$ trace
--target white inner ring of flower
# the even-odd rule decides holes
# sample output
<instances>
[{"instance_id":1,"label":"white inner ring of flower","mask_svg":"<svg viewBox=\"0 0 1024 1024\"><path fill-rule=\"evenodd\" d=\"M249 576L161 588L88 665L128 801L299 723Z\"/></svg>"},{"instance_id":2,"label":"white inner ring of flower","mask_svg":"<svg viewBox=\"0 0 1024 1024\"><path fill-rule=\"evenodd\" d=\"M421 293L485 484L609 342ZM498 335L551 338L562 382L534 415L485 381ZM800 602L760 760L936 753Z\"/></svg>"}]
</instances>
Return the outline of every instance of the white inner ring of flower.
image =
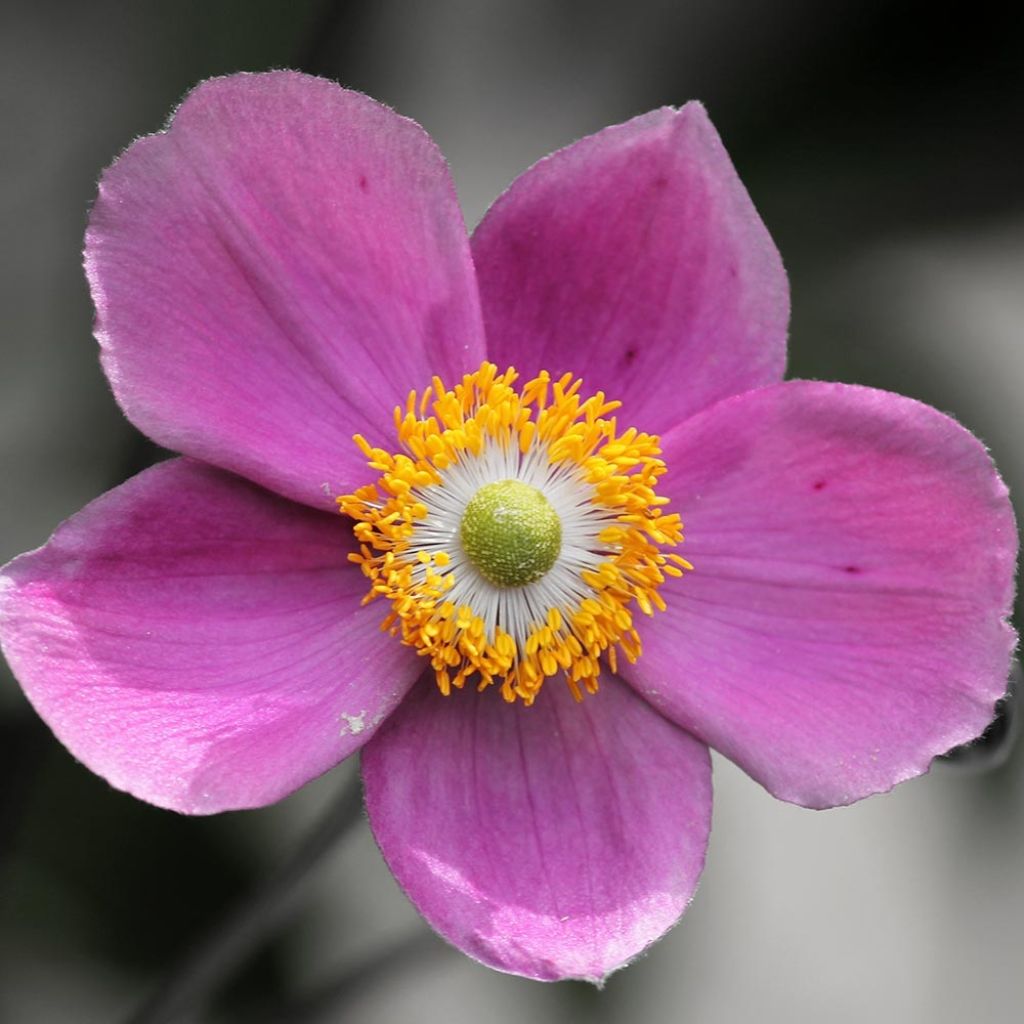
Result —
<instances>
[{"instance_id":1,"label":"white inner ring of flower","mask_svg":"<svg viewBox=\"0 0 1024 1024\"><path fill-rule=\"evenodd\" d=\"M549 609L555 607L565 618L594 592L581 578L581 571L594 570L613 552L599 541L599 534L616 518L613 511L594 504L594 488L586 481L579 466L572 463L550 464L546 446L536 444L524 456L517 447L488 440L479 456L464 451L460 461L441 471L442 483L414 491L429 513L417 523L410 541L410 552L447 553L451 562L443 570L433 565L433 571L454 576L454 584L444 597L457 607L468 606L483 622L488 640L493 643L498 625L513 638L519 651L523 651L528 634L546 622ZM497 587L483 577L465 553L459 535L464 508L482 486L513 478L540 490L559 516L562 528L562 548L552 568L539 580L517 587ZM417 583L424 578L428 567L417 562L412 570Z\"/></svg>"}]
</instances>

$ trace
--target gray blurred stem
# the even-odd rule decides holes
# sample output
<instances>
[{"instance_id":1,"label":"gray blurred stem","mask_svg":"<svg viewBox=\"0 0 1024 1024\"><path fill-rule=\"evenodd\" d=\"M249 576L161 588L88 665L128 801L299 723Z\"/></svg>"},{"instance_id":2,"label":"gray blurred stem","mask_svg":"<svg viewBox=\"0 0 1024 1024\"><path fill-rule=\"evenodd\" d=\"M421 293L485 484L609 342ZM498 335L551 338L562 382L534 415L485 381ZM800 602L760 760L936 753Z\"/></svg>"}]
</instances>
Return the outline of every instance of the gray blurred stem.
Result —
<instances>
[{"instance_id":1,"label":"gray blurred stem","mask_svg":"<svg viewBox=\"0 0 1024 1024\"><path fill-rule=\"evenodd\" d=\"M213 992L277 929L295 912L307 883L322 860L361 818L362 802L360 781L357 773L338 796L323 819L289 860L269 878L265 887L231 915L187 956L146 1003L128 1019L127 1024L169 1024L180 1021L197 1006L205 1003Z\"/></svg>"},{"instance_id":2,"label":"gray blurred stem","mask_svg":"<svg viewBox=\"0 0 1024 1024\"><path fill-rule=\"evenodd\" d=\"M338 1019L345 1005L385 978L393 978L412 969L421 969L449 954L452 950L430 931L422 930L408 937L397 944L376 952L341 972L324 987L298 1001L271 1011L252 1024L327 1024Z\"/></svg>"}]
</instances>

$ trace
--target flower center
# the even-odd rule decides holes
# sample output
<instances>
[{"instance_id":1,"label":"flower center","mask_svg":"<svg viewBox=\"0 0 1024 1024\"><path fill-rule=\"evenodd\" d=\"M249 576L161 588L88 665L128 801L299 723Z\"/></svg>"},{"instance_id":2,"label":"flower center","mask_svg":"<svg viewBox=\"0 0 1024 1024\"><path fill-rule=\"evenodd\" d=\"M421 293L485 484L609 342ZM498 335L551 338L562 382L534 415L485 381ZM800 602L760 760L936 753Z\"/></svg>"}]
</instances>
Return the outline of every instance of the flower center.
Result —
<instances>
[{"instance_id":1,"label":"flower center","mask_svg":"<svg viewBox=\"0 0 1024 1024\"><path fill-rule=\"evenodd\" d=\"M469 560L486 580L498 587L518 587L539 580L552 568L561 549L562 525L557 513L543 493L535 487L516 479L506 479L482 486L467 504L461 520L460 537L463 549Z\"/></svg>"},{"instance_id":2,"label":"flower center","mask_svg":"<svg viewBox=\"0 0 1024 1024\"><path fill-rule=\"evenodd\" d=\"M581 399L581 382L568 374L554 381L546 371L516 389L517 373L486 363L449 390L438 378L394 411L399 452L373 446L359 434L355 439L379 479L337 499L341 513L352 517L359 551L349 555L371 583L365 601L384 598L391 606L381 626L428 659L443 695L470 682L481 690L497 683L505 700L532 703L547 678L562 673L575 698L597 691L603 661L615 673L619 654L634 662L642 649L632 618L636 609L648 615L666 606L658 590L667 576L681 576L693 567L678 555L664 550L682 542L682 524L654 489L665 470L657 437L629 428L621 432L611 413L620 406L600 393Z\"/></svg>"}]
</instances>

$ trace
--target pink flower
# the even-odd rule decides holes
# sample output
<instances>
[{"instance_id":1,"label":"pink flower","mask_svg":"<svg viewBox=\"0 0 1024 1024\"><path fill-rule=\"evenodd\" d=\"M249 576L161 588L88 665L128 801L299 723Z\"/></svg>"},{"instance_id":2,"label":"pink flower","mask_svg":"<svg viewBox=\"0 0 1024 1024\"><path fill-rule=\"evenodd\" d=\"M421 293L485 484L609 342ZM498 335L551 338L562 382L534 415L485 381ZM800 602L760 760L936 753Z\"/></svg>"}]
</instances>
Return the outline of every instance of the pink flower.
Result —
<instances>
[{"instance_id":1,"label":"pink flower","mask_svg":"<svg viewBox=\"0 0 1024 1024\"><path fill-rule=\"evenodd\" d=\"M303 74L280 72L209 80L189 95L166 132L136 141L104 175L85 243L104 369L127 417L153 439L186 455L147 470L65 522L45 546L10 562L0 578L2 648L31 702L73 754L119 789L190 815L268 804L360 750L369 822L397 879L434 928L470 955L499 969L541 979L604 977L666 931L687 907L702 867L711 819L710 746L724 753L779 798L815 808L849 803L926 771L932 757L979 734L1004 688L1014 636L1007 623L1017 539L1007 492L980 443L945 415L906 398L857 386L783 379L788 301L782 262L701 106L659 110L589 137L541 161L508 189L468 241L444 160L421 128L368 98ZM521 489L508 506L527 523L515 544L501 525L508 479ZM622 405L571 397L576 376ZM466 442L489 394L499 419ZM486 360L533 380L517 392ZM539 428L541 396L557 411ZM497 483L471 515L466 501Z\"/></svg>"}]
</instances>

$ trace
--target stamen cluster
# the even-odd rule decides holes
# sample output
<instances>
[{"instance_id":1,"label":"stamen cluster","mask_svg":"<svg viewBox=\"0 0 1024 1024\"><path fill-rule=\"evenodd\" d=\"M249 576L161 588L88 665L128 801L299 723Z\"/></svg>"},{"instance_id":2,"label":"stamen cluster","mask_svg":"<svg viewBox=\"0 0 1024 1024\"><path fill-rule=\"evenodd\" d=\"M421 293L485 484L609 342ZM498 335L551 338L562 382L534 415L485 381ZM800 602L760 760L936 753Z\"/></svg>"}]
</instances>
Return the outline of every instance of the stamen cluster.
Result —
<instances>
[{"instance_id":1,"label":"stamen cluster","mask_svg":"<svg viewBox=\"0 0 1024 1024\"><path fill-rule=\"evenodd\" d=\"M647 615L666 607L658 589L665 577L693 567L680 556L660 550L683 541L679 515L662 512L668 500L656 494L655 483L665 471L657 437L629 428L620 433L613 412L621 405L599 393L581 400L581 381L567 374L554 381L546 371L516 389L517 372L486 363L449 390L438 377L422 393L412 392L393 414L401 451L394 455L358 435L354 438L380 479L338 499L340 511L354 519L359 551L350 555L372 584L365 602L384 597L392 607L381 626L428 658L444 695L472 680L481 690L497 682L505 700L532 703L546 678L562 672L575 698L597 690L602 654L615 672L619 651L631 662L640 655L640 639L633 625L633 603ZM540 490L562 519L562 546L554 565L542 578L517 586L499 587L482 576L461 546L459 528L464 510L480 488L504 480L520 480Z\"/></svg>"}]
</instances>

